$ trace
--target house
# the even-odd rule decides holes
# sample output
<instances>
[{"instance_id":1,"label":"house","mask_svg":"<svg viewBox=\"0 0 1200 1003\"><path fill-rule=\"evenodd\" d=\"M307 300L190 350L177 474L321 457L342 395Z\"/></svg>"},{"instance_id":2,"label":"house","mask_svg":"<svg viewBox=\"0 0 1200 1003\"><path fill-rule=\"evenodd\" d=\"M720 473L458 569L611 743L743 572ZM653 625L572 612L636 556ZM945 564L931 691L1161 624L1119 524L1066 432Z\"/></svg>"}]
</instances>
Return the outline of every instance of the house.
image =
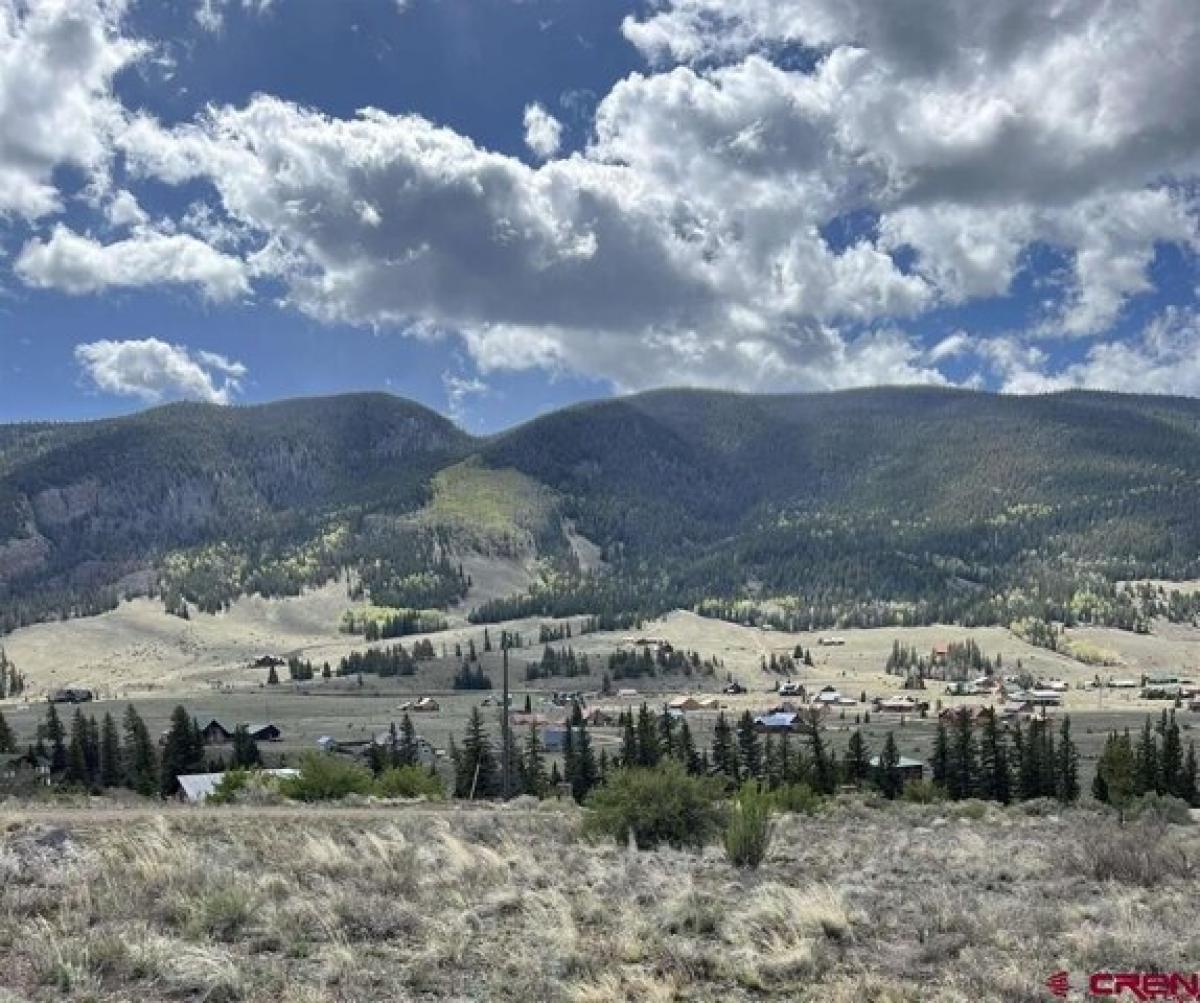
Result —
<instances>
[{"instance_id":1,"label":"house","mask_svg":"<svg viewBox=\"0 0 1200 1003\"><path fill-rule=\"evenodd\" d=\"M953 707L946 707L939 713L939 720L950 722L964 717L973 721L982 717L987 713L989 708L979 705L964 705Z\"/></svg>"},{"instance_id":2,"label":"house","mask_svg":"<svg viewBox=\"0 0 1200 1003\"><path fill-rule=\"evenodd\" d=\"M701 709L701 702L693 696L681 696L670 700L668 704L668 710L682 713Z\"/></svg>"},{"instance_id":3,"label":"house","mask_svg":"<svg viewBox=\"0 0 1200 1003\"><path fill-rule=\"evenodd\" d=\"M917 781L923 779L925 764L921 761L900 755L898 766L903 782ZM880 768L881 758L878 754L870 758L869 762L872 769Z\"/></svg>"},{"instance_id":4,"label":"house","mask_svg":"<svg viewBox=\"0 0 1200 1003\"><path fill-rule=\"evenodd\" d=\"M1001 716L1007 719L1011 719L1016 717L1031 710L1031 705L1023 699L1010 699L1003 704L1001 708Z\"/></svg>"},{"instance_id":5,"label":"house","mask_svg":"<svg viewBox=\"0 0 1200 1003\"><path fill-rule=\"evenodd\" d=\"M800 715L794 712L773 712L754 717L754 726L756 731L770 733L787 733L794 731Z\"/></svg>"},{"instance_id":6,"label":"house","mask_svg":"<svg viewBox=\"0 0 1200 1003\"><path fill-rule=\"evenodd\" d=\"M841 693L829 684L820 690L813 700L820 704L837 704L842 698Z\"/></svg>"},{"instance_id":7,"label":"house","mask_svg":"<svg viewBox=\"0 0 1200 1003\"><path fill-rule=\"evenodd\" d=\"M896 713L905 714L918 713L923 709L927 709L929 704L921 702L910 696L897 696L886 698L877 698L875 705L877 711L887 713Z\"/></svg>"},{"instance_id":8,"label":"house","mask_svg":"<svg viewBox=\"0 0 1200 1003\"><path fill-rule=\"evenodd\" d=\"M932 647L931 658L932 663L936 665L944 665L948 659L949 651L949 644L945 642L940 642Z\"/></svg>"},{"instance_id":9,"label":"house","mask_svg":"<svg viewBox=\"0 0 1200 1003\"><path fill-rule=\"evenodd\" d=\"M622 711L616 708L602 707L596 706L588 709L584 714L584 719L589 726L612 727L618 725Z\"/></svg>"},{"instance_id":10,"label":"house","mask_svg":"<svg viewBox=\"0 0 1200 1003\"><path fill-rule=\"evenodd\" d=\"M49 703L66 703L75 704L89 702L95 699L94 692L89 688L69 688L57 689L50 692L47 698Z\"/></svg>"},{"instance_id":11,"label":"house","mask_svg":"<svg viewBox=\"0 0 1200 1003\"><path fill-rule=\"evenodd\" d=\"M1069 686L1067 682L1059 679L1053 679L1045 681L1039 681L1034 689L1060 692L1065 692L1069 690Z\"/></svg>"},{"instance_id":12,"label":"house","mask_svg":"<svg viewBox=\"0 0 1200 1003\"><path fill-rule=\"evenodd\" d=\"M778 692L780 696L798 696L803 700L805 696L805 688L801 683L790 680L779 685Z\"/></svg>"},{"instance_id":13,"label":"house","mask_svg":"<svg viewBox=\"0 0 1200 1003\"><path fill-rule=\"evenodd\" d=\"M224 773L205 773L201 774L180 775L176 778L181 792L185 800L191 803L202 803L212 794L225 775ZM297 769L281 768L256 771L266 776L279 777L292 777L300 775Z\"/></svg>"},{"instance_id":14,"label":"house","mask_svg":"<svg viewBox=\"0 0 1200 1003\"><path fill-rule=\"evenodd\" d=\"M220 744L228 744L232 739L232 733L216 719L212 718L200 730L205 745Z\"/></svg>"},{"instance_id":15,"label":"house","mask_svg":"<svg viewBox=\"0 0 1200 1003\"><path fill-rule=\"evenodd\" d=\"M281 730L272 723L252 723L238 726L246 729L250 737L256 741L275 742L280 741L282 736Z\"/></svg>"},{"instance_id":16,"label":"house","mask_svg":"<svg viewBox=\"0 0 1200 1003\"><path fill-rule=\"evenodd\" d=\"M1136 689L1139 685L1138 681L1132 679L1122 678L1120 679L1111 679L1108 683L1108 687L1114 689Z\"/></svg>"},{"instance_id":17,"label":"house","mask_svg":"<svg viewBox=\"0 0 1200 1003\"><path fill-rule=\"evenodd\" d=\"M1062 702L1062 694L1058 691L1046 689L1035 689L1027 692L1024 696L1027 702L1035 706L1040 706L1044 707L1053 706L1061 706Z\"/></svg>"},{"instance_id":18,"label":"house","mask_svg":"<svg viewBox=\"0 0 1200 1003\"><path fill-rule=\"evenodd\" d=\"M616 695L621 698L633 698L637 696L637 690L632 688L622 688L618 690Z\"/></svg>"},{"instance_id":19,"label":"house","mask_svg":"<svg viewBox=\"0 0 1200 1003\"><path fill-rule=\"evenodd\" d=\"M52 771L50 759L45 756L39 756L31 750L25 753L0 757L0 781L10 784L31 783L49 783Z\"/></svg>"},{"instance_id":20,"label":"house","mask_svg":"<svg viewBox=\"0 0 1200 1003\"><path fill-rule=\"evenodd\" d=\"M817 642L819 646L843 646L846 644L844 637L838 636L833 636L829 637L819 637Z\"/></svg>"}]
</instances>

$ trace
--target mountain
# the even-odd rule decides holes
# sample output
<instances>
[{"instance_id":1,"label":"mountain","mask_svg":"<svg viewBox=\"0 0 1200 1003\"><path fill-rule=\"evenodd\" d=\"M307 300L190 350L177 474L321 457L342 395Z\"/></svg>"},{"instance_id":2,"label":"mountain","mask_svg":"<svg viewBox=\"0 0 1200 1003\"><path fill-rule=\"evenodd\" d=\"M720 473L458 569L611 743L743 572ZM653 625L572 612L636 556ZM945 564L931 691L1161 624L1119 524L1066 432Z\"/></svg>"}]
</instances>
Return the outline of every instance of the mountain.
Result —
<instances>
[{"instance_id":1,"label":"mountain","mask_svg":"<svg viewBox=\"0 0 1200 1003\"><path fill-rule=\"evenodd\" d=\"M597 611L613 616L688 604L732 616L735 602L790 612L791 623L864 622L900 617L984 620L1077 611L1084 596L1111 607L1119 578L1200 576L1200 400L1079 392L1022 398L934 388L885 388L822 394L760 396L674 389L568 407L491 438L474 439L424 407L384 395L355 395L237 408L182 403L100 423L0 426L0 626L110 605L122 589L159 590L170 606L186 599L213 609L244 590L283 594L351 567L374 600L392 605L445 604L466 590L453 560L465 550L491 546L535 548L556 571L533 593L484 606L479 617ZM566 543L566 525L602 548L606 573L581 574Z\"/></svg>"}]
</instances>

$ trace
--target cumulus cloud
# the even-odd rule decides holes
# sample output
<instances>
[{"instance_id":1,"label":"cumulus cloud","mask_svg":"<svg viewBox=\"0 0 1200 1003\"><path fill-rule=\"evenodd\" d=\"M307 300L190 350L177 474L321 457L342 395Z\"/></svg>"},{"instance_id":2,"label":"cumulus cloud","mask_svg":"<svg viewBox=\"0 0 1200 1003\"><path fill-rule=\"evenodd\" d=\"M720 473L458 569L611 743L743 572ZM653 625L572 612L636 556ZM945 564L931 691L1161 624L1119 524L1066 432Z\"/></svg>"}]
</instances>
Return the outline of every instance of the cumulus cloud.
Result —
<instances>
[{"instance_id":1,"label":"cumulus cloud","mask_svg":"<svg viewBox=\"0 0 1200 1003\"><path fill-rule=\"evenodd\" d=\"M34 0L42 11L88 10L92 47L117 52L82 92L101 115L97 153L81 157L99 175L112 157L104 138L114 136L128 188L96 199L112 225L130 230L111 244L61 226L28 242L15 267L24 282L79 293L164 282L190 284L215 301L246 296L259 279L282 291L281 301L319 320L459 337L480 372L531 367L577 370L629 389L678 382L760 389L825 388L872 382L940 381L940 364L975 353L1006 380L1103 378L1104 346L1130 300L1152 289L1152 264L1162 243L1198 248L1195 182L1200 171L1200 104L1176 96L1200 92L1200 24L1189 0L1131 0L1127 3L917 0L916 7L863 0L660 0L624 23L625 35L650 61L597 100L588 148L562 157L562 124L539 104L524 110L525 139L537 165L482 148L470 138L422 118L367 109L345 119L263 94L170 127L111 105L110 79L139 49L115 38L118 0ZM1049 248L1062 264L1030 316L1026 335L981 347L963 333L931 346L909 333L929 310L1007 295L1029 266L1032 248ZM147 178L202 192L177 219L150 223L132 193ZM1077 374L1046 374L1046 353L1028 340L1064 336L1102 340ZM40 161L42 196L8 195L38 216L61 204L49 172L67 154L51 152ZM262 10L265 0L204 0L196 9L214 25L231 3ZM29 34L28 17L12 13L3 30Z\"/></svg>"},{"instance_id":2,"label":"cumulus cloud","mask_svg":"<svg viewBox=\"0 0 1200 1003\"><path fill-rule=\"evenodd\" d=\"M540 104L533 103L526 106L523 119L526 145L540 159L546 160L556 155L561 147L562 133L562 124Z\"/></svg>"},{"instance_id":3,"label":"cumulus cloud","mask_svg":"<svg viewBox=\"0 0 1200 1003\"><path fill-rule=\"evenodd\" d=\"M1171 307L1152 319L1134 340L1103 340L1090 346L1081 361L1055 368L1046 353L1037 346L1024 345L1012 338L993 339L980 344L979 352L999 373L1002 391L1012 393L1041 393L1072 389L1101 389L1129 393L1200 396L1200 314L1195 309Z\"/></svg>"},{"instance_id":4,"label":"cumulus cloud","mask_svg":"<svg viewBox=\"0 0 1200 1003\"><path fill-rule=\"evenodd\" d=\"M132 396L151 402L173 399L192 399L227 405L240 390L240 380L248 373L245 366L220 354L204 351L193 354L184 346L170 344L155 338L137 340L104 340L76 345L75 358L90 382L100 391L123 396Z\"/></svg>"},{"instance_id":5,"label":"cumulus cloud","mask_svg":"<svg viewBox=\"0 0 1200 1003\"><path fill-rule=\"evenodd\" d=\"M105 173L111 158L111 135L124 119L124 111L112 93L113 78L145 51L143 45L120 36L119 23L126 0L0 0L0 216L13 215L33 220L58 212L64 203L52 177L57 166L70 165L92 177Z\"/></svg>"},{"instance_id":6,"label":"cumulus cloud","mask_svg":"<svg viewBox=\"0 0 1200 1003\"><path fill-rule=\"evenodd\" d=\"M169 284L189 284L197 286L208 299L226 301L250 293L244 262L221 253L202 241L187 235L140 231L127 238L106 245L57 225L48 240L32 239L21 252L14 267L18 275L29 286L57 289L75 295L98 292L111 288L127 288Z\"/></svg>"}]
</instances>

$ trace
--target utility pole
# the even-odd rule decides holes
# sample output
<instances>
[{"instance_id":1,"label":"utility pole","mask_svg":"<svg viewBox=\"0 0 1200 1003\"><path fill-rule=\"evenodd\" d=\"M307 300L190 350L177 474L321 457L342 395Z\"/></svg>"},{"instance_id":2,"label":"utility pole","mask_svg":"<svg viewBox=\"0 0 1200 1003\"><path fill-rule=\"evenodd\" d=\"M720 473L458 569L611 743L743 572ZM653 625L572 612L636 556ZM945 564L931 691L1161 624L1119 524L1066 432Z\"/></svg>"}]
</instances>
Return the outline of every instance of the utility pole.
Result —
<instances>
[{"instance_id":1,"label":"utility pole","mask_svg":"<svg viewBox=\"0 0 1200 1003\"><path fill-rule=\"evenodd\" d=\"M504 800L508 800L511 794L510 789L509 693L509 658L507 645L502 645L503 650L502 659L502 690L501 713L502 765L502 795Z\"/></svg>"}]
</instances>

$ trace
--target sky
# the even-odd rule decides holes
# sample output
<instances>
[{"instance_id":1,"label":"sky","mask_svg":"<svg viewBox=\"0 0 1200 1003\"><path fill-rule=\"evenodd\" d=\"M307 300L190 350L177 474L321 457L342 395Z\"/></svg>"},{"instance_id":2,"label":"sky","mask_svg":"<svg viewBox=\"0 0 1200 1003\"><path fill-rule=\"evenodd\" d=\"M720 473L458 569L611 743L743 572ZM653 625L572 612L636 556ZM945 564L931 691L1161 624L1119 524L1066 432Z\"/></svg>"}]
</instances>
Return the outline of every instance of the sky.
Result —
<instances>
[{"instance_id":1,"label":"sky","mask_svg":"<svg viewBox=\"0 0 1200 1003\"><path fill-rule=\"evenodd\" d=\"M0 422L103 417L185 397L227 405L357 390L388 390L437 408L474 433L491 432L576 400L679 384L775 393L923 382L1027 394L1078 388L1200 396L1200 22L1193 0L907 0L0 0Z\"/></svg>"}]
</instances>

